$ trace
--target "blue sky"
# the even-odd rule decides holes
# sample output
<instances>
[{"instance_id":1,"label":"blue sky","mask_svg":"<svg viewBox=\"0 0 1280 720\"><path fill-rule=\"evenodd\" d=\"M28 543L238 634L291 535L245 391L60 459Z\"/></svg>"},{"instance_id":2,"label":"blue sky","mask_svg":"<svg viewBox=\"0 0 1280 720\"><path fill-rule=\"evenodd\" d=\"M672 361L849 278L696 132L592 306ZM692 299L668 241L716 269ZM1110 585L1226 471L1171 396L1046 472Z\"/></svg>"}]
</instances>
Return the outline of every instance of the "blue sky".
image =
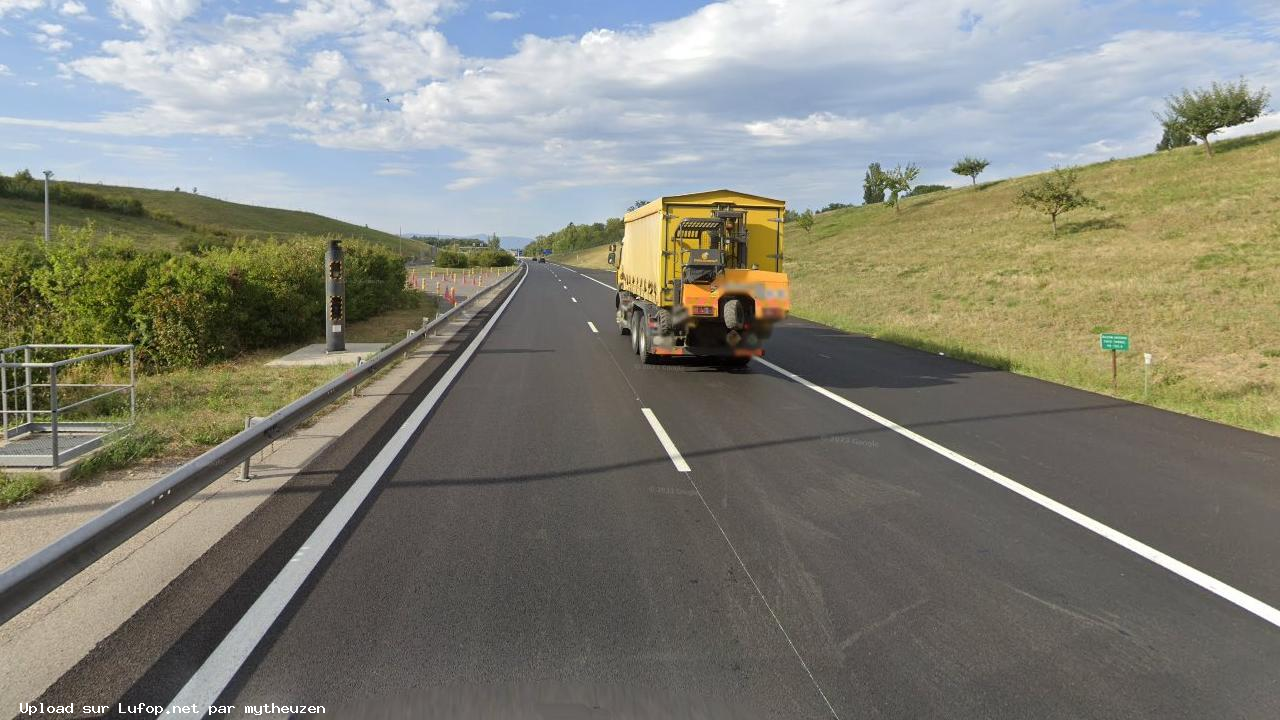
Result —
<instances>
[{"instance_id":1,"label":"blue sky","mask_svg":"<svg viewBox=\"0 0 1280 720\"><path fill-rule=\"evenodd\" d=\"M1280 92L1280 3L1268 0L1225 2L1036 0L737 0L719 3L451 0L0 0L0 171L52 169L61 178L189 189L232 200L310 210L390 231L531 235L620 213L634 199L723 186L784 198L798 208L857 200L867 163L918 163L924 182L959 183L947 170L961 154L986 155L993 178L1150 151L1160 133L1151 112L1181 87L1242 77ZM1280 128L1280 116L1273 114L1238 132Z\"/></svg>"}]
</instances>

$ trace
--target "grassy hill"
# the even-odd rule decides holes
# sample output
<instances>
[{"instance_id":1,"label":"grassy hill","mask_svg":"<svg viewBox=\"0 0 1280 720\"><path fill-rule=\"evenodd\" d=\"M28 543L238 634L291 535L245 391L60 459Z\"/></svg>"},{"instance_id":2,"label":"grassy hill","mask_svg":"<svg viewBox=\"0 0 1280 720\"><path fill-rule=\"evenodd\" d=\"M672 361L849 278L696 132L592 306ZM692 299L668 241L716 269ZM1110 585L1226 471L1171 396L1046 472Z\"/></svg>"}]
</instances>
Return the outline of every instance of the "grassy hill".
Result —
<instances>
[{"instance_id":1,"label":"grassy hill","mask_svg":"<svg viewBox=\"0 0 1280 720\"><path fill-rule=\"evenodd\" d=\"M78 183L63 183L68 186L110 197L137 198L146 210L146 216L137 217L56 204L51 207L51 225L79 227L91 220L100 231L129 237L144 248L173 249L186 242L214 236L258 238L296 234L333 235L366 239L396 250L403 246L405 254L429 251L425 243L406 239L402 243L396 235L341 221L313 213L235 203L185 192ZM0 241L38 237L42 234L43 203L0 196Z\"/></svg>"},{"instance_id":2,"label":"grassy hill","mask_svg":"<svg viewBox=\"0 0 1280 720\"><path fill-rule=\"evenodd\" d=\"M795 313L840 328L971 359L1069 385L1111 393L1110 354L1099 350L1098 332L1119 332L1131 335L1132 352L1120 355L1119 397L1143 399L1142 352L1154 354L1149 403L1273 434L1280 434L1280 179L1280 132L1222 141L1214 159L1196 147L1083 167L1080 186L1103 207L1063 215L1059 237L1052 238L1048 218L1014 207L1014 197L1032 178L1018 178L905 199L899 214L885 204L821 213L809 234L788 226L787 268L794 283Z\"/></svg>"},{"instance_id":3,"label":"grassy hill","mask_svg":"<svg viewBox=\"0 0 1280 720\"><path fill-rule=\"evenodd\" d=\"M593 247L586 248L567 253L561 253L549 256L552 261L566 265L592 269L608 269L612 267L607 263L608 245L600 245Z\"/></svg>"}]
</instances>

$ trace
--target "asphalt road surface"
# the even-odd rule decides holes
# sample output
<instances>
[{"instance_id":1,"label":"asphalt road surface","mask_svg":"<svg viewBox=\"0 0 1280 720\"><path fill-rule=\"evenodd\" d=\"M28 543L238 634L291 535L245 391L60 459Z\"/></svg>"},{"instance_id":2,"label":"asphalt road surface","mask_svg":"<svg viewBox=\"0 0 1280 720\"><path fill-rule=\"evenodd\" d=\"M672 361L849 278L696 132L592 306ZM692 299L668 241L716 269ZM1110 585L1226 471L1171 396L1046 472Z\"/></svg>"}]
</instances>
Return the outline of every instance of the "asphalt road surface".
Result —
<instances>
[{"instance_id":1,"label":"asphalt road surface","mask_svg":"<svg viewBox=\"0 0 1280 720\"><path fill-rule=\"evenodd\" d=\"M733 372L681 361L642 366L614 325L609 275L536 263L518 289L494 302L450 352L419 371L364 424L326 452L48 691L44 697L165 705L175 698L226 705L325 705L329 716L597 718L637 717L894 718L1280 718L1280 440L791 321L776 331L763 361Z\"/></svg>"}]
</instances>

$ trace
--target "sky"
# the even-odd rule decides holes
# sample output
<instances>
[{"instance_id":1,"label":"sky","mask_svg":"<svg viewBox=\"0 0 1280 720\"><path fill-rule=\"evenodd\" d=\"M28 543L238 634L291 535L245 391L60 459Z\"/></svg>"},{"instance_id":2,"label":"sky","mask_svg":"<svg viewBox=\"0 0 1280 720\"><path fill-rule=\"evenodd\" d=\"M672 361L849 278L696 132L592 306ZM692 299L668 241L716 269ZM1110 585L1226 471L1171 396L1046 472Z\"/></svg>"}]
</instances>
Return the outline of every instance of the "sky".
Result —
<instances>
[{"instance_id":1,"label":"sky","mask_svg":"<svg viewBox=\"0 0 1280 720\"><path fill-rule=\"evenodd\" d=\"M59 179L191 190L230 200L313 211L392 232L531 235L618 215L635 200L722 187L785 199L793 209L859 201L867 163L920 165L920 183L961 184L948 168L963 154L989 158L988 179L1150 152L1161 134L1153 113L1181 88L1241 78L1276 91L1271 110L1280 109L1280 0L1185 2L1178 0L771 0L605 2L566 0L0 0L0 172L52 170ZM1233 134L1280 128L1280 113L1273 112Z\"/></svg>"}]
</instances>

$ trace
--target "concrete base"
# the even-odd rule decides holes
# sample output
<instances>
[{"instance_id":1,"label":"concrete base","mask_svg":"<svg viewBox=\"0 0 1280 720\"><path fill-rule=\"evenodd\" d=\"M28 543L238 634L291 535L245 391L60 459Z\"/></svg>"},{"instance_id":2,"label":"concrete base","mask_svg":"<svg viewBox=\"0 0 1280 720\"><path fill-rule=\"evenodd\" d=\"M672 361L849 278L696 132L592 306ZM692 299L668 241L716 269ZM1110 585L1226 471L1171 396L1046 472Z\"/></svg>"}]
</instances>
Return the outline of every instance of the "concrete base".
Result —
<instances>
[{"instance_id":1,"label":"concrete base","mask_svg":"<svg viewBox=\"0 0 1280 720\"><path fill-rule=\"evenodd\" d=\"M76 466L80 462L94 454L96 450L57 467L8 467L0 466L0 475L36 475L41 477L51 484L58 484L70 477Z\"/></svg>"},{"instance_id":2,"label":"concrete base","mask_svg":"<svg viewBox=\"0 0 1280 720\"><path fill-rule=\"evenodd\" d=\"M265 364L269 367L339 365L355 365L359 360L367 359L386 347L386 343L347 343L345 351L330 353L326 352L324 343L307 345L307 346Z\"/></svg>"}]
</instances>

